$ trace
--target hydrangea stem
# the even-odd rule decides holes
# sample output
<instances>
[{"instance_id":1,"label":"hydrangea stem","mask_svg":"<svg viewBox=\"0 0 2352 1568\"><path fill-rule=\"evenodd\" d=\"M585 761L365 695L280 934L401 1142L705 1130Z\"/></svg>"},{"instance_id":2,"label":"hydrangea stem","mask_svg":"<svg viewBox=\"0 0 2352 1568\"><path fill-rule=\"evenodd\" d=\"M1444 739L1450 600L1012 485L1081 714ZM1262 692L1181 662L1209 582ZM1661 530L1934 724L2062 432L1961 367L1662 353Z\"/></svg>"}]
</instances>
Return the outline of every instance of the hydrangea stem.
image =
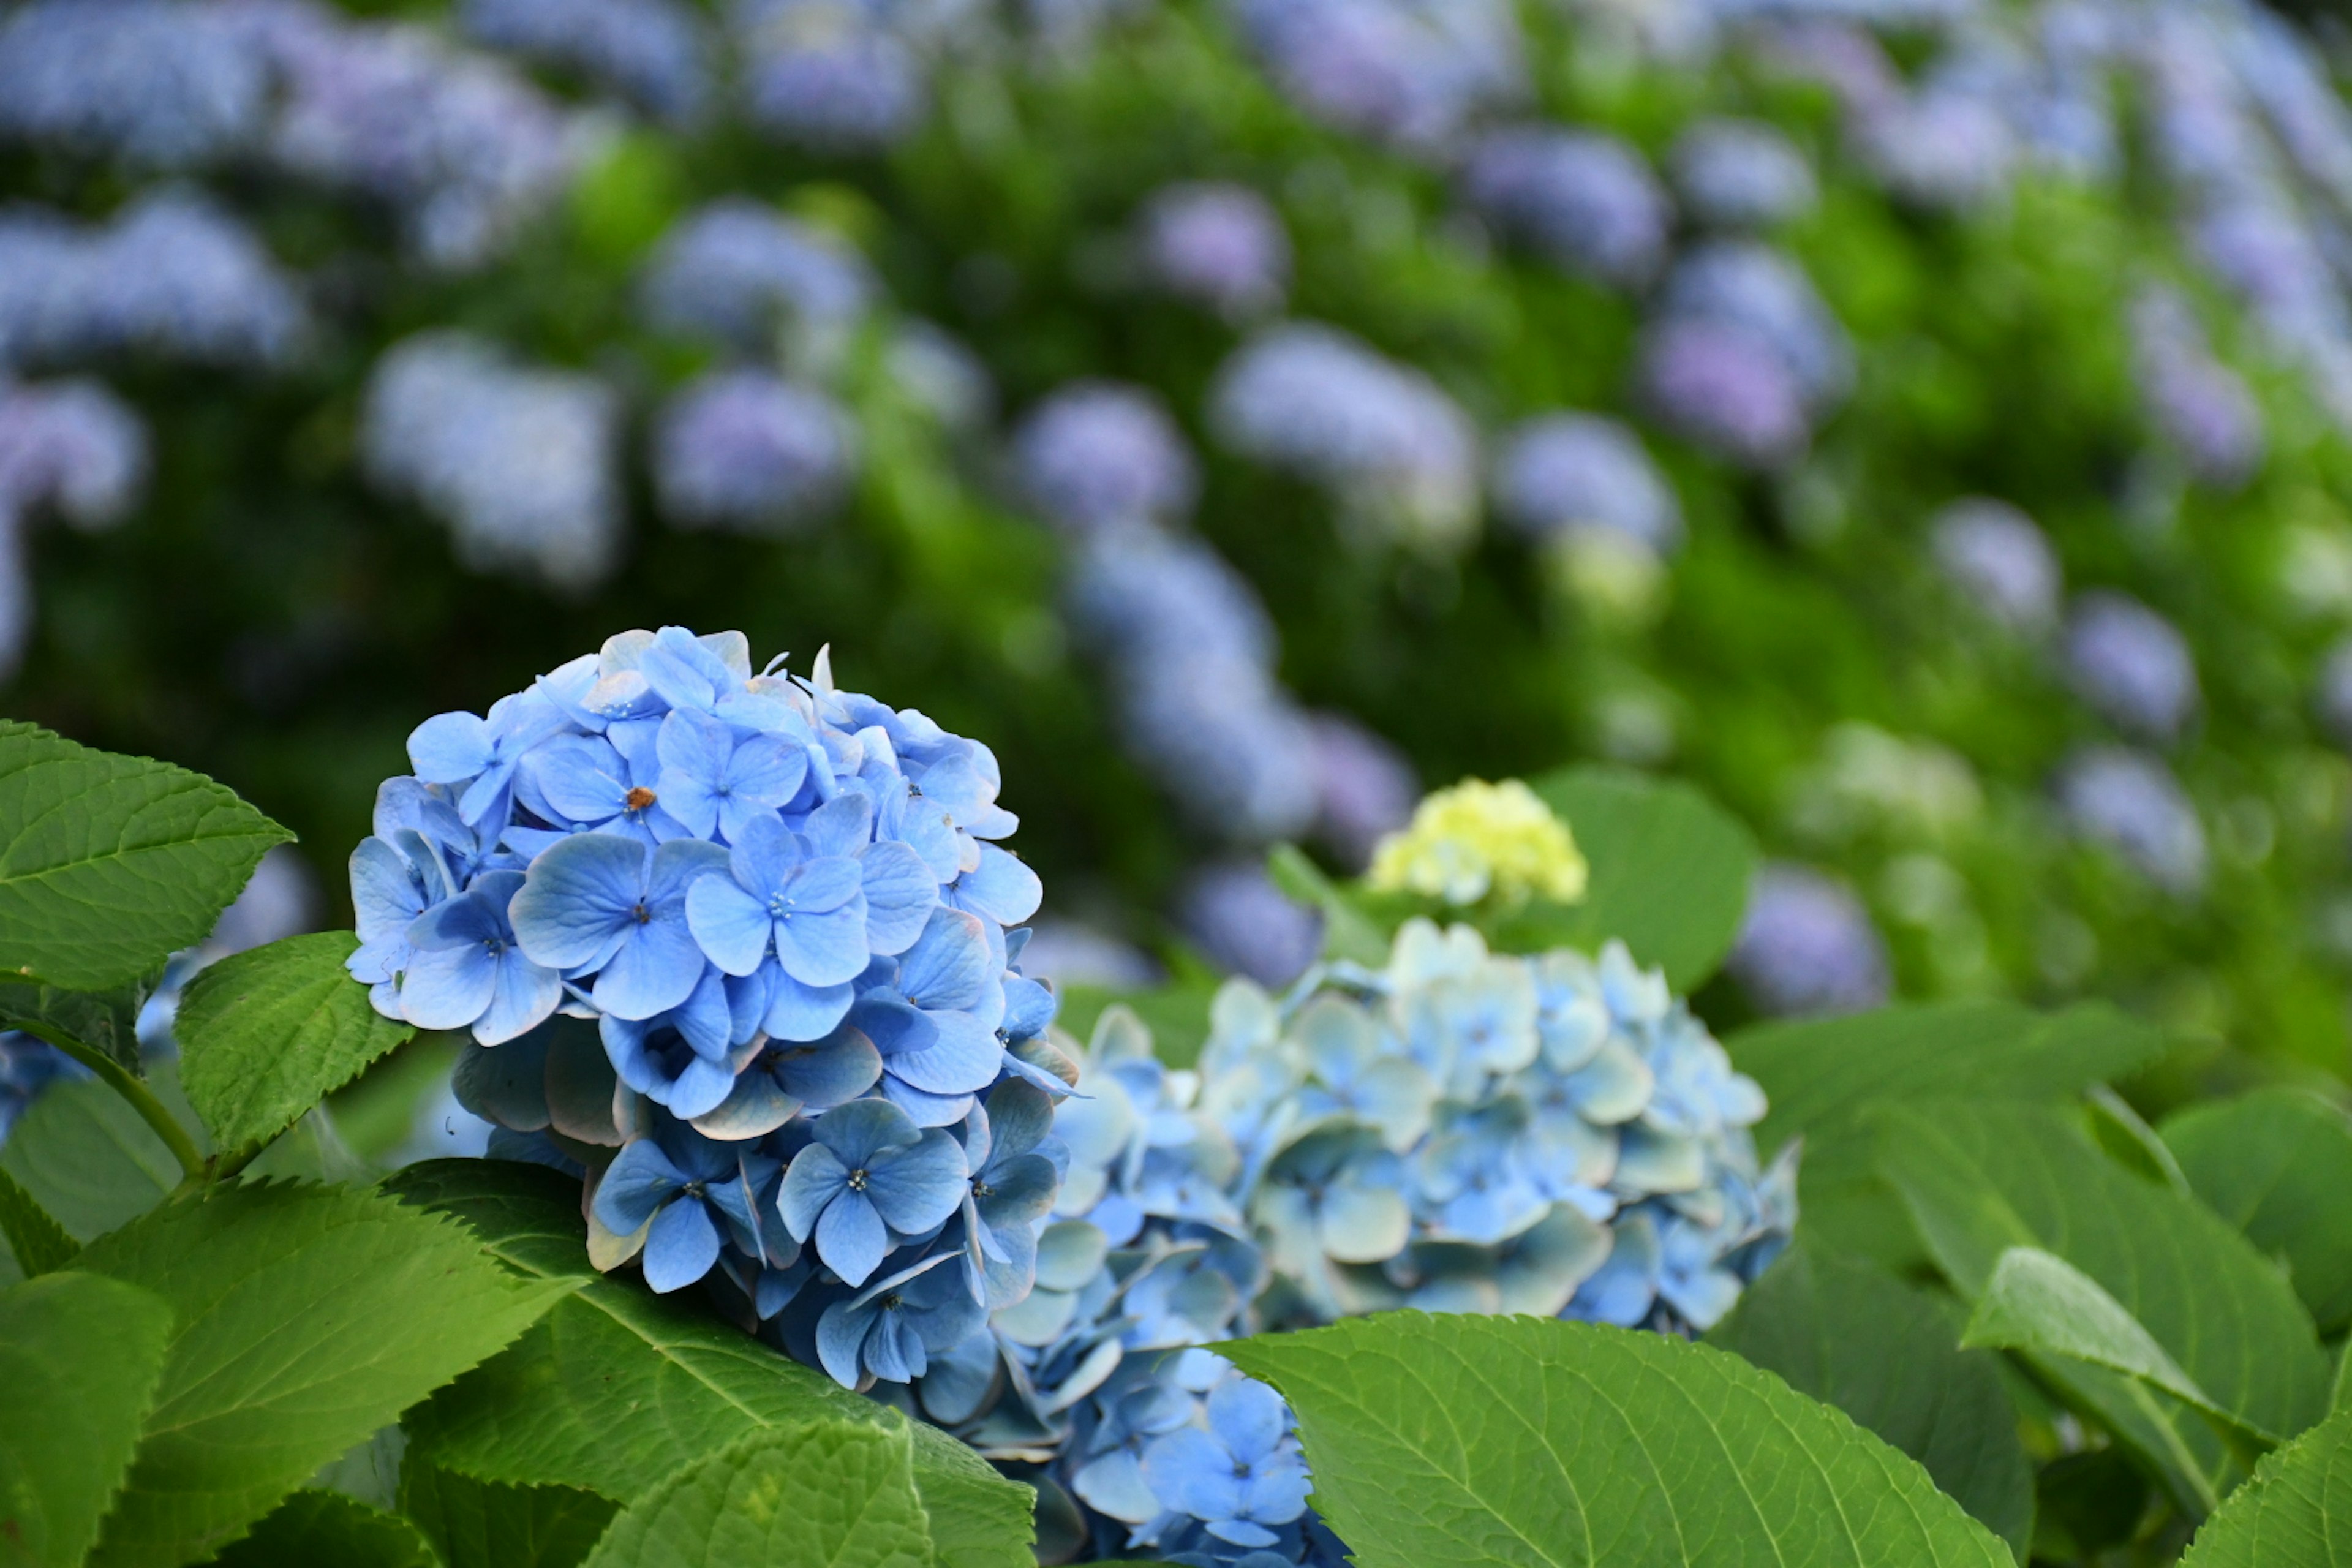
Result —
<instances>
[{"instance_id":1,"label":"hydrangea stem","mask_svg":"<svg viewBox=\"0 0 2352 1568\"><path fill-rule=\"evenodd\" d=\"M112 1058L50 1025L21 1021L16 1026L41 1038L89 1068L129 1102L156 1133L190 1179L200 1177L205 1170L205 1158L187 1131L145 1084Z\"/></svg>"}]
</instances>

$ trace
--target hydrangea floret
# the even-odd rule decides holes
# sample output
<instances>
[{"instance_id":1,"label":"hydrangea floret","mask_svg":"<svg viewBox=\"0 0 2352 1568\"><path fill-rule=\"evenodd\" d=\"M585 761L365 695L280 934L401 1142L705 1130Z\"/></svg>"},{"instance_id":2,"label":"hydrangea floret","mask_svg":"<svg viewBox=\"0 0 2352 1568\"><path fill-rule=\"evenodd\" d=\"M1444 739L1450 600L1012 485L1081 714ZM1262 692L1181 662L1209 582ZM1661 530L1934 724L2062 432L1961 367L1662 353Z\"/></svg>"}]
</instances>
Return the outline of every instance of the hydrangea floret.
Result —
<instances>
[{"instance_id":1,"label":"hydrangea floret","mask_svg":"<svg viewBox=\"0 0 2352 1568\"><path fill-rule=\"evenodd\" d=\"M1473 928L1408 921L1382 969L1325 962L1279 996L1240 979L1220 992L1198 1066L1169 1068L1127 1008L1104 1012L1086 1047L1051 1030L1056 998L1019 969L1039 883L1000 843L1015 828L987 748L835 685L822 653L806 678L752 668L741 637L627 633L489 710L428 721L411 744L417 773L383 786L375 832L352 857L362 942L349 966L384 1013L473 1034L452 1088L495 1127L490 1153L544 1163L582 1180L591 1260L667 1293L699 1285L722 1312L785 1354L951 1432L1039 1491L1079 1556L1142 1552L1174 1564L1339 1567L1346 1550L1315 1515L1294 1420L1279 1396L1214 1353L1223 1340L1382 1308L1535 1312L1690 1333L1717 1321L1785 1240L1795 1218L1792 1166L1759 1169L1749 1134L1764 1100L1664 983L1623 950L1496 955ZM1576 854L1562 825L1543 856L1493 833L1488 884L1557 888Z\"/></svg>"},{"instance_id":2,"label":"hydrangea floret","mask_svg":"<svg viewBox=\"0 0 2352 1568\"><path fill-rule=\"evenodd\" d=\"M1536 897L1572 903L1583 898L1590 869L1567 825L1521 780L1506 780L1496 784L1473 778L1425 796L1404 830L1388 836L1377 845L1368 876L1376 891L1414 893L1462 908L1490 900L1505 907Z\"/></svg>"}]
</instances>

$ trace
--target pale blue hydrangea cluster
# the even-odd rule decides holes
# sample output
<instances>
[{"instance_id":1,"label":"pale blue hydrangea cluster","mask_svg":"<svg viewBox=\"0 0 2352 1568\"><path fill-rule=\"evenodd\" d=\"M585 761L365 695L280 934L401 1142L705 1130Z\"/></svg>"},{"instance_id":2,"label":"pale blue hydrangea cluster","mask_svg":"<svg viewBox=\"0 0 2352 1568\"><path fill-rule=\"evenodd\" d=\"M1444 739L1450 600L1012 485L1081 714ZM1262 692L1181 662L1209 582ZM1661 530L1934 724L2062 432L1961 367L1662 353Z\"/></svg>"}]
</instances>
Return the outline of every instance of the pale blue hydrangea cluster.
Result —
<instances>
[{"instance_id":1,"label":"pale blue hydrangea cluster","mask_svg":"<svg viewBox=\"0 0 2352 1568\"><path fill-rule=\"evenodd\" d=\"M1671 554L1682 541L1683 519L1675 493L1647 454L1637 434L1618 421L1593 415L1557 413L1530 418L1507 434L1495 462L1489 484L1495 508L1504 521L1533 539L1558 540L1598 531L1661 557Z\"/></svg>"},{"instance_id":2,"label":"pale blue hydrangea cluster","mask_svg":"<svg viewBox=\"0 0 2352 1568\"><path fill-rule=\"evenodd\" d=\"M2104 744L2086 747L2066 760L2053 783L2053 795L2065 823L2085 842L2106 848L2154 885L2181 898L2194 897L2204 886L2208 865L2207 839L2194 804L2162 760L2128 747Z\"/></svg>"},{"instance_id":3,"label":"pale blue hydrangea cluster","mask_svg":"<svg viewBox=\"0 0 2352 1568\"><path fill-rule=\"evenodd\" d=\"M656 495L665 516L680 526L773 535L793 532L834 511L843 499L856 468L856 428L837 402L821 392L766 371L738 367L708 372L681 388L660 412L653 430L651 459Z\"/></svg>"},{"instance_id":4,"label":"pale blue hydrangea cluster","mask_svg":"<svg viewBox=\"0 0 2352 1568\"><path fill-rule=\"evenodd\" d=\"M1784 133L1766 122L1731 118L1706 118L1693 122L1677 136L1667 156L1668 167L1684 212L1696 223L1725 230L1764 229L1810 215L1819 202L1818 182L1809 159Z\"/></svg>"},{"instance_id":5,"label":"pale blue hydrangea cluster","mask_svg":"<svg viewBox=\"0 0 2352 1568\"><path fill-rule=\"evenodd\" d=\"M1030 1225L1054 1200L1050 1098L1066 1093L1066 1066L1034 1042L1054 1014L1053 996L1017 970L1038 879L999 843L1016 829L987 748L833 684L824 654L805 679L754 669L740 634L703 637L674 627L621 635L490 708L428 720L410 739L415 774L387 781L351 870L360 945L348 965L380 1010L422 1027L469 1031L474 1042L456 1076L460 1102L499 1127L491 1150L590 1173L593 1256L606 1268L635 1258L655 1290L673 1291L718 1272L771 1333L852 1387L911 1378L1025 1289L1034 1250Z\"/></svg>"},{"instance_id":6,"label":"pale blue hydrangea cluster","mask_svg":"<svg viewBox=\"0 0 2352 1568\"><path fill-rule=\"evenodd\" d=\"M1144 268L1157 286L1238 321L1280 308L1288 287L1292 258L1288 237L1270 202L1250 187L1228 182L1179 182L1154 192L1139 214L1139 238Z\"/></svg>"},{"instance_id":7,"label":"pale blue hydrangea cluster","mask_svg":"<svg viewBox=\"0 0 2352 1568\"><path fill-rule=\"evenodd\" d=\"M614 392L592 375L521 364L497 345L457 329L435 329L408 337L385 353L372 372L362 410L361 437L364 462L377 485L410 498L450 523L460 557L479 569L519 569L562 590L582 590L604 576L618 556L623 507L615 458L620 405Z\"/></svg>"},{"instance_id":8,"label":"pale blue hydrangea cluster","mask_svg":"<svg viewBox=\"0 0 2352 1568\"><path fill-rule=\"evenodd\" d=\"M1665 257L1673 217L1671 203L1639 152L1614 136L1551 126L1518 126L1491 132L1471 149L1461 179L1470 203L1490 224L1564 271L1626 288L1648 282Z\"/></svg>"},{"instance_id":9,"label":"pale blue hydrangea cluster","mask_svg":"<svg viewBox=\"0 0 2352 1568\"><path fill-rule=\"evenodd\" d=\"M1888 951L1863 902L1846 884L1811 867L1775 861L1761 868L1753 883L1746 915L1727 966L1759 1009L1772 1016L1856 1012L1885 1004L1892 991Z\"/></svg>"},{"instance_id":10,"label":"pale blue hydrangea cluster","mask_svg":"<svg viewBox=\"0 0 2352 1568\"><path fill-rule=\"evenodd\" d=\"M1522 39L1513 7L1500 0L1234 0L1233 10L1272 79L1304 112L1336 128L1412 151L1436 151L1455 141L1481 113L1521 100L1527 89Z\"/></svg>"},{"instance_id":11,"label":"pale blue hydrangea cluster","mask_svg":"<svg viewBox=\"0 0 2352 1568\"><path fill-rule=\"evenodd\" d=\"M1696 246L1677 261L1660 290L1640 370L1643 393L1659 418L1695 442L1736 461L1764 468L1782 465L1801 455L1814 426L1843 400L1853 379L1853 350L1842 329L1793 258L1757 239L1720 239Z\"/></svg>"},{"instance_id":12,"label":"pale blue hydrangea cluster","mask_svg":"<svg viewBox=\"0 0 2352 1568\"><path fill-rule=\"evenodd\" d=\"M744 58L742 87L745 111L758 126L781 141L830 154L870 153L889 147L917 131L930 110L929 58L967 25L974 6L948 0L732 0L732 26Z\"/></svg>"},{"instance_id":13,"label":"pale blue hydrangea cluster","mask_svg":"<svg viewBox=\"0 0 2352 1568\"><path fill-rule=\"evenodd\" d=\"M2031 637L2047 634L2058 622L2063 572L2046 536L2026 513L2004 501L1972 496L1947 504L1928 522L1928 545L1934 563L1965 605L2013 633Z\"/></svg>"},{"instance_id":14,"label":"pale blue hydrangea cluster","mask_svg":"<svg viewBox=\"0 0 2352 1568\"><path fill-rule=\"evenodd\" d=\"M677 0L462 0L456 12L459 26L473 41L574 71L670 123L689 127L701 116L711 95L711 41L696 9Z\"/></svg>"},{"instance_id":15,"label":"pale blue hydrangea cluster","mask_svg":"<svg viewBox=\"0 0 2352 1568\"><path fill-rule=\"evenodd\" d=\"M2193 480L2217 489L2231 489L2245 484L2260 468L2267 448L2263 415L2243 378L2214 356L2202 329L2179 290L2160 287L2143 289L2131 310L2136 366L2142 399L2151 421Z\"/></svg>"},{"instance_id":16,"label":"pale blue hydrangea cluster","mask_svg":"<svg viewBox=\"0 0 2352 1568\"><path fill-rule=\"evenodd\" d=\"M1013 435L1011 458L1023 494L1044 518L1075 535L1093 535L1121 528L1181 522L1189 518L1200 487L1199 465L1159 396L1145 387L1087 379L1060 386L1028 414Z\"/></svg>"},{"instance_id":17,"label":"pale blue hydrangea cluster","mask_svg":"<svg viewBox=\"0 0 2352 1568\"><path fill-rule=\"evenodd\" d=\"M2063 638L2066 678L2088 705L2119 729L2141 740L2168 745L2179 740L2201 706L2194 659L2185 638L2167 619L2135 598L2113 590L2099 589L2083 593L2074 604Z\"/></svg>"},{"instance_id":18,"label":"pale blue hydrangea cluster","mask_svg":"<svg viewBox=\"0 0 2352 1568\"><path fill-rule=\"evenodd\" d=\"M137 415L100 384L80 379L35 384L15 384L0 374L0 673L13 670L21 658L31 630L31 589L26 556L27 528L44 512L52 512L78 529L95 531L119 523L138 501L150 469L147 429Z\"/></svg>"}]
</instances>

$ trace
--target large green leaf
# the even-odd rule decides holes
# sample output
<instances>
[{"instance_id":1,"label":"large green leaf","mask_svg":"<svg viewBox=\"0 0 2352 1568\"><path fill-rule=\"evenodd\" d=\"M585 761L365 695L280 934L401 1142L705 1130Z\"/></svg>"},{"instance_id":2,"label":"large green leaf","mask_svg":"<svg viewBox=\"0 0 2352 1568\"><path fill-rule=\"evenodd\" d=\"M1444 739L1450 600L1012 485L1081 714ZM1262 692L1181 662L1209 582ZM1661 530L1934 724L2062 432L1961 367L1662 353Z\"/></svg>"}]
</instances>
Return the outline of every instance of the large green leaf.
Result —
<instances>
[{"instance_id":1,"label":"large green leaf","mask_svg":"<svg viewBox=\"0 0 2352 1568\"><path fill-rule=\"evenodd\" d=\"M1583 765L1534 780L1532 787L1568 824L1591 868L1585 897L1573 906L1538 906L1497 930L1498 944L1517 952L1566 943L1591 950L1611 937L1621 939L1642 963L1663 966L1676 991L1690 991L1715 971L1737 938L1757 859L1755 841L1745 826L1689 784L1612 768Z\"/></svg>"},{"instance_id":2,"label":"large green leaf","mask_svg":"<svg viewBox=\"0 0 2352 1568\"><path fill-rule=\"evenodd\" d=\"M1744 1293L1733 1312L1708 1332L1707 1341L1780 1376L1799 1392L1833 1405L1922 1465L1940 1489L2007 1542L2022 1561L2034 1520L2034 1477L1995 1355L1956 1348L1961 1313L1948 1299L1908 1286L1877 1269L1800 1245L1791 1248Z\"/></svg>"},{"instance_id":3,"label":"large green leaf","mask_svg":"<svg viewBox=\"0 0 2352 1568\"><path fill-rule=\"evenodd\" d=\"M105 1525L94 1564L171 1568L234 1541L305 1479L465 1369L502 1348L573 1287L567 1281L522 1281L488 1258L465 1227L362 1190L285 1184L236 1184L176 1200L90 1245L76 1266L151 1289L173 1307L176 1324L164 1374L128 1485Z\"/></svg>"},{"instance_id":4,"label":"large green leaf","mask_svg":"<svg viewBox=\"0 0 2352 1568\"><path fill-rule=\"evenodd\" d=\"M1878 1166L1900 1193L1931 1254L1954 1286L1973 1300L1985 1291L2003 1253L2015 1247L2037 1247L2063 1258L2105 1289L2221 1409L2247 1427L2288 1437L2316 1421L2327 1407L2328 1367L2309 1318L2279 1272L2235 1231L2193 1199L2126 1171L2101 1152L2074 1115L2055 1107L1950 1100L1881 1109ZM2057 1373L2063 1384L2162 1472L2184 1507L2203 1507L2231 1475L2226 1453L2203 1420L2184 1408L2164 1410L2162 1432L2151 1427L2147 1386L2137 1379L2070 1362ZM2183 1473L2168 1460L2184 1449L2200 1457L2200 1469Z\"/></svg>"},{"instance_id":5,"label":"large green leaf","mask_svg":"<svg viewBox=\"0 0 2352 1568\"><path fill-rule=\"evenodd\" d=\"M295 936L229 957L202 972L188 986L174 1026L183 1053L183 1084L217 1144L227 1149L269 1139L415 1033L412 1026L384 1017L370 1005L368 989L353 981L343 966L358 940L347 931Z\"/></svg>"},{"instance_id":6,"label":"large green leaf","mask_svg":"<svg viewBox=\"0 0 2352 1568\"><path fill-rule=\"evenodd\" d=\"M410 1521L336 1492L305 1488L295 1492L254 1528L250 1535L227 1546L214 1561L222 1568L290 1568L294 1565L314 1565L318 1568L437 1568L430 1546Z\"/></svg>"},{"instance_id":7,"label":"large green leaf","mask_svg":"<svg viewBox=\"0 0 2352 1568\"><path fill-rule=\"evenodd\" d=\"M2314 1094L2293 1088L2272 1088L2189 1108L2166 1120L2160 1132L2197 1195L2266 1252L2285 1259L2294 1287L2325 1334L2352 1324L2352 1121L2342 1110Z\"/></svg>"},{"instance_id":8,"label":"large green leaf","mask_svg":"<svg viewBox=\"0 0 2352 1568\"><path fill-rule=\"evenodd\" d=\"M0 1164L77 1240L86 1242L147 1212L179 1184L184 1173L164 1143L121 1096L101 1081L89 1079L51 1084L25 1112L0 1150ZM168 1105L177 1095L166 1088L167 1067L148 1080Z\"/></svg>"},{"instance_id":9,"label":"large green leaf","mask_svg":"<svg viewBox=\"0 0 2352 1568\"><path fill-rule=\"evenodd\" d=\"M0 1240L4 1238L18 1267L20 1277L34 1277L63 1267L79 1248L72 1237L5 1168L0 1166Z\"/></svg>"},{"instance_id":10,"label":"large green leaf","mask_svg":"<svg viewBox=\"0 0 2352 1568\"><path fill-rule=\"evenodd\" d=\"M428 1462L488 1481L574 1486L616 1499L638 1498L662 1479L756 1431L833 1419L888 1420L885 1407L853 1394L682 1300L658 1297L596 1274L586 1258L578 1184L539 1166L496 1161L448 1159L409 1167L385 1182L398 1196L464 1218L498 1257L526 1276L584 1283L539 1327L407 1417L415 1451ZM949 1568L1029 1568L1032 1491L1003 1479L965 1445L924 1425L914 1429L916 1479Z\"/></svg>"},{"instance_id":11,"label":"large green leaf","mask_svg":"<svg viewBox=\"0 0 2352 1568\"><path fill-rule=\"evenodd\" d=\"M2336 1415L2263 1460L2250 1481L2231 1496L2201 1528L2180 1562L2180 1568L2352 1568L2352 1411Z\"/></svg>"},{"instance_id":12,"label":"large green leaf","mask_svg":"<svg viewBox=\"0 0 2352 1568\"><path fill-rule=\"evenodd\" d=\"M2089 1004L2045 1014L2004 1002L1965 1001L1893 1007L1854 1016L1774 1023L1739 1031L1725 1041L1736 1065L1765 1089L1770 1109L1757 1135L1768 1152L1801 1134L1807 1142L1800 1176L1803 1232L1828 1250L1865 1258L1898 1273L1928 1267L1901 1204L1878 1175L1860 1116L1873 1105L1942 1095L2032 1100L2071 1099L2093 1084L2137 1072L2164 1055L2167 1044L2158 1032L2103 1004Z\"/></svg>"},{"instance_id":13,"label":"large green leaf","mask_svg":"<svg viewBox=\"0 0 2352 1568\"><path fill-rule=\"evenodd\" d=\"M929 1568L933 1560L930 1521L916 1485L909 1433L902 1417L896 1426L840 1421L755 1433L670 1479L619 1515L589 1560L590 1568Z\"/></svg>"},{"instance_id":14,"label":"large green leaf","mask_svg":"<svg viewBox=\"0 0 2352 1568\"><path fill-rule=\"evenodd\" d=\"M1365 1568L1427 1568L1428 1564L1635 1565L1864 1564L1878 1568L1941 1564L2011 1568L2009 1552L1903 1454L1737 1356L1663 1336L1558 1321L1400 1312L1217 1347L1245 1371L1275 1384L1296 1410L1321 1511Z\"/></svg>"},{"instance_id":15,"label":"large green leaf","mask_svg":"<svg viewBox=\"0 0 2352 1568\"><path fill-rule=\"evenodd\" d=\"M81 1563L129 1467L163 1369L173 1319L169 1306L145 1290L93 1274L67 1270L31 1279L0 1292L0 1559L64 1568Z\"/></svg>"},{"instance_id":16,"label":"large green leaf","mask_svg":"<svg viewBox=\"0 0 2352 1568\"><path fill-rule=\"evenodd\" d=\"M94 751L28 723L0 721L0 971L77 990L97 990L135 980L208 933L221 910L236 897L267 848L293 836L212 780L170 764Z\"/></svg>"},{"instance_id":17,"label":"large green leaf","mask_svg":"<svg viewBox=\"0 0 2352 1568\"><path fill-rule=\"evenodd\" d=\"M430 1540L444 1568L577 1568L619 1509L617 1503L591 1492L561 1486L520 1487L483 1481L438 1468L412 1455L403 1468L401 1481L402 1510Z\"/></svg>"}]
</instances>

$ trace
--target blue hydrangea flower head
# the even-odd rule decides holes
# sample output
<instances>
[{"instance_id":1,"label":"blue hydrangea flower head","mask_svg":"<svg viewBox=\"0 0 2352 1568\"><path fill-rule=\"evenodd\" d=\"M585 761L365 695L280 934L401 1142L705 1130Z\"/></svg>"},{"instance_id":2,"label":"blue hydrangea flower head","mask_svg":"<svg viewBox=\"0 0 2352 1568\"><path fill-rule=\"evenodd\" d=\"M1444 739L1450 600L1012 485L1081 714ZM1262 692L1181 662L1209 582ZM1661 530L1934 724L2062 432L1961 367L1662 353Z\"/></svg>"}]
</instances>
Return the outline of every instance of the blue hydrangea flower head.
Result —
<instances>
[{"instance_id":1,"label":"blue hydrangea flower head","mask_svg":"<svg viewBox=\"0 0 2352 1568\"><path fill-rule=\"evenodd\" d=\"M891 1249L893 1237L915 1236L942 1226L964 1200L970 1177L961 1146L944 1130L918 1128L905 1113L887 1102L863 1099L824 1112L813 1125L814 1141L793 1158L778 1200L784 1219L795 1240L814 1240L820 1258L849 1286L864 1285Z\"/></svg>"},{"instance_id":2,"label":"blue hydrangea flower head","mask_svg":"<svg viewBox=\"0 0 2352 1568\"><path fill-rule=\"evenodd\" d=\"M1141 1461L1144 1478L1156 1495L1171 1509L1204 1521L1209 1534L1244 1548L1271 1546L1279 1539L1267 1526L1291 1523L1304 1512L1309 1486L1306 1467L1298 1453L1288 1410L1274 1389L1249 1378L1238 1377L1219 1386L1205 1401L1204 1425L1182 1426L1154 1440Z\"/></svg>"}]
</instances>

